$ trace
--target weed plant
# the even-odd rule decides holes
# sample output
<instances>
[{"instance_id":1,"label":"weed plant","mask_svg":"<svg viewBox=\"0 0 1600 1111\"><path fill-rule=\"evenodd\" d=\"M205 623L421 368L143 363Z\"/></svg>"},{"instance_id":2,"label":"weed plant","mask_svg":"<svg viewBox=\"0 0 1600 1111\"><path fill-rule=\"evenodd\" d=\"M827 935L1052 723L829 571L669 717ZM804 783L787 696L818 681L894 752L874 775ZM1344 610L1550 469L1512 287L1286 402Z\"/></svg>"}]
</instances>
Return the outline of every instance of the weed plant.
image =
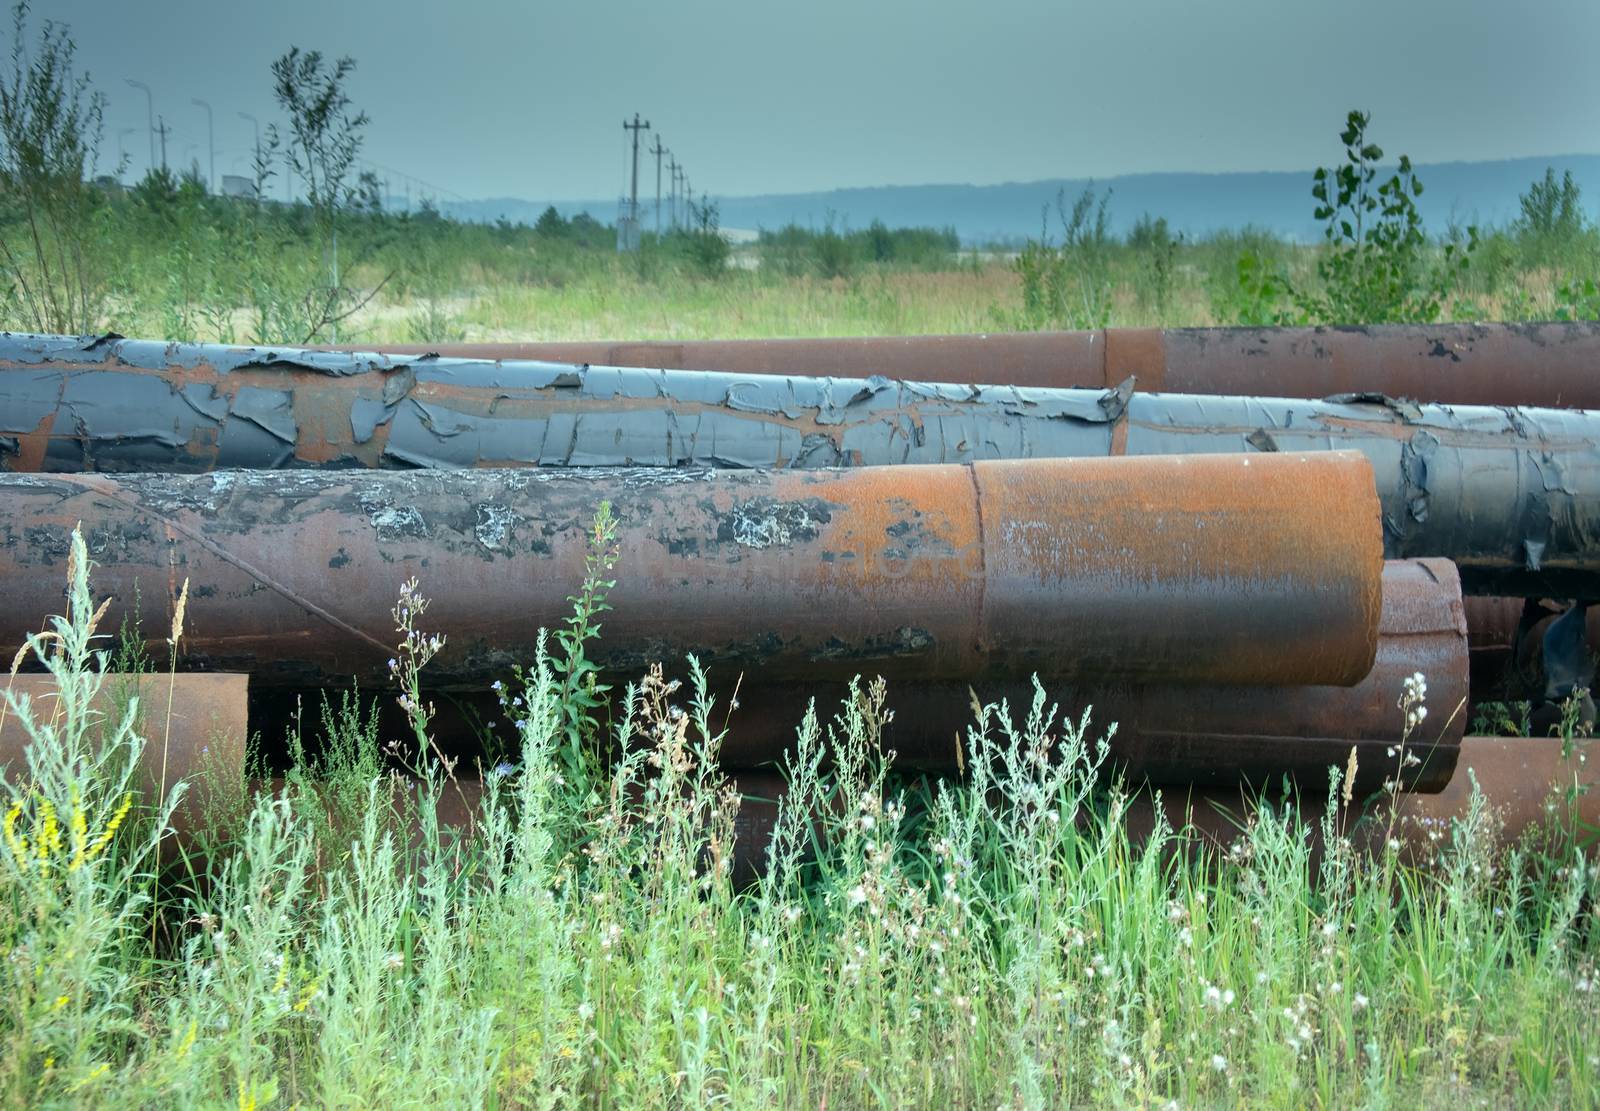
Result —
<instances>
[{"instance_id":1,"label":"weed plant","mask_svg":"<svg viewBox=\"0 0 1600 1111\"><path fill-rule=\"evenodd\" d=\"M24 759L5 769L4 847L0 851L1 1086L7 1106L1043 1106L1096 1105L1408 1106L1438 1104L1593 1106L1600 1102L1595 869L1578 851L1587 831L1553 827L1535 847L1499 848L1482 802L1440 839L1436 866L1417 871L1394 852L1359 857L1348 837L1360 816L1330 777L1330 817L1319 832L1269 802L1240 817L1246 832L1229 854L1206 853L1160 822L1148 839L1127 835L1128 794L1102 785L1106 734L1088 712L1066 719L1040 690L1030 706L978 705L964 733L965 776L936 784L899 780L879 742L885 687L854 683L835 715L811 710L797 726L759 878L734 874L740 793L717 767L721 717L693 660L681 682L657 669L621 693L609 719L573 690L595 692L580 661L613 573L603 528L563 646L540 651L503 697L515 727L514 753L486 774L472 825L441 825L439 803L461 785L428 734L426 601L412 582L397 606L396 696L406 701L411 733L381 738L361 698L329 703L319 714L323 753L278 787L237 794L175 870L157 852L182 783L161 804L138 789L138 708L106 715L95 697L104 664L82 539L74 539L66 610L27 649L62 690L46 705L7 692L3 710L29 737ZM610 757L573 781L569 757L575 721L610 737ZM1407 687L1405 734L1421 725L1422 682Z\"/></svg>"}]
</instances>

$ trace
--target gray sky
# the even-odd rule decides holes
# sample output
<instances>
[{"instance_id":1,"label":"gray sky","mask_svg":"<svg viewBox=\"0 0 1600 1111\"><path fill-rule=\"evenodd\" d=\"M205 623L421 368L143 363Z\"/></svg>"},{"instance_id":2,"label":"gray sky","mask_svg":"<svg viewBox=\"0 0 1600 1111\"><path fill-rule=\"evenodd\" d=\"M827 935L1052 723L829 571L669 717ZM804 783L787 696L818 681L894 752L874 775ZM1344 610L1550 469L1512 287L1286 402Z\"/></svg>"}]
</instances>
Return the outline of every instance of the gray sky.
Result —
<instances>
[{"instance_id":1,"label":"gray sky","mask_svg":"<svg viewBox=\"0 0 1600 1111\"><path fill-rule=\"evenodd\" d=\"M106 145L114 161L120 132L136 173L149 161L144 95L123 83L128 76L147 81L171 127L169 161L205 154L205 116L190 99L208 99L216 110L217 173L244 172L252 134L240 111L275 120L267 66L291 44L358 59L351 95L372 117L366 152L371 160L465 197L585 198L614 196L624 181L623 118L637 110L654 123L701 190L724 196L860 185L1016 181L1148 171L1300 169L1333 160L1344 112L1359 105L1374 113L1374 140L1419 162L1600 151L1600 4L1592 0L1323 0L1073 0L813 0L780 4L751 0L572 0L562 3L497 0L36 0L36 14L68 22L95 83L110 96ZM641 165L641 194L654 195L653 161Z\"/></svg>"}]
</instances>

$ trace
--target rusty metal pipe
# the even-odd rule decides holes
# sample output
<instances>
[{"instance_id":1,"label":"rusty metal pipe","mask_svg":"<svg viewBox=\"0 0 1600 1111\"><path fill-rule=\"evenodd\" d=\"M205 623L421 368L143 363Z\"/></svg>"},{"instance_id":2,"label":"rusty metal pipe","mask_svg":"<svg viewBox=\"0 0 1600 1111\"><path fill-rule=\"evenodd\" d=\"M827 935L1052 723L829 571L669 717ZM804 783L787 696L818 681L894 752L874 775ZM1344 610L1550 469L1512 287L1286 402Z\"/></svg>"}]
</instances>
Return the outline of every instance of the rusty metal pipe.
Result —
<instances>
[{"instance_id":1,"label":"rusty metal pipe","mask_svg":"<svg viewBox=\"0 0 1600 1111\"><path fill-rule=\"evenodd\" d=\"M1342 327L1149 329L1117 328L1077 332L742 340L604 341L351 346L333 349L500 360L529 360L649 368L675 368L787 376L837 375L1038 387L1113 387L1132 375L1142 390L1197 394L1317 398L1370 391L1422 401L1462 405L1600 408L1600 324L1572 323L1393 325Z\"/></svg>"},{"instance_id":2,"label":"rusty metal pipe","mask_svg":"<svg viewBox=\"0 0 1600 1111\"><path fill-rule=\"evenodd\" d=\"M103 717L91 730L120 725L122 713L137 699L136 734L145 739L136 783L152 799L181 781L188 783L187 794L173 818L181 834L192 832L204 817L206 801L222 786L217 777L230 777L234 783L243 783L248 719L248 676L243 674L183 674L169 675L105 673L92 708ZM50 723L57 713L58 690L53 675L19 674L0 679L0 689L27 699L34 719ZM17 715L0 701L0 764L14 783L27 776L25 751L31 740ZM40 594L54 596L59 590L54 583Z\"/></svg>"},{"instance_id":3,"label":"rusty metal pipe","mask_svg":"<svg viewBox=\"0 0 1600 1111\"><path fill-rule=\"evenodd\" d=\"M1346 768L1352 746L1357 750L1357 789L1367 793L1396 777L1410 790L1438 791L1449 782L1467 723L1468 655L1458 578L1448 561L1388 562L1382 578L1383 605L1375 667L1358 685L1284 688L1115 684L1045 684L1047 694L1073 722L1091 709L1091 737L1100 738L1115 723L1109 764L1130 782L1276 786L1286 774L1315 790L1326 788L1328 767ZM974 698L986 704L1007 700L1013 719L1020 721L1034 697L1030 683L984 681L972 683L889 682L886 705L894 716L882 730L882 743L902 770L956 773L971 757L967 733L976 721ZM746 681L737 690L737 708L727 712L722 758L732 766L753 767L781 761L812 698L823 722L837 712L846 687ZM1397 749L1403 729L1397 704L1405 679L1418 671L1428 679L1430 715L1412 737L1408 748L1422 763L1403 765ZM734 699L729 684L722 682L724 708Z\"/></svg>"},{"instance_id":4,"label":"rusty metal pipe","mask_svg":"<svg viewBox=\"0 0 1600 1111\"><path fill-rule=\"evenodd\" d=\"M0 437L0 466L14 471L206 470L215 467L421 467L638 465L808 468L1017 458L1358 450L1370 458L1383 508L1385 552L1389 558L1440 557L1457 561L1468 593L1581 596L1594 593L1600 543L1600 413L1426 406L1369 399L1326 402L1140 394L1117 390L1017 390L868 379L776 379L699 373L422 359L408 362L333 353L11 337L0 341Z\"/></svg>"},{"instance_id":5,"label":"rusty metal pipe","mask_svg":"<svg viewBox=\"0 0 1600 1111\"><path fill-rule=\"evenodd\" d=\"M1469 736L1463 740L1456 772L1445 790L1435 794L1401 794L1396 803L1396 819L1391 830L1387 798L1377 798L1351 816L1349 831L1357 846L1374 853L1384 852L1387 835L1392 831L1406 858L1419 866L1434 863L1449 840L1452 824L1467 815L1475 781L1484 796L1494 842L1505 846L1556 828L1577 832L1591 857L1595 855L1600 819L1600 759L1590 759L1593 742L1580 740L1569 750L1560 738L1510 738ZM1257 796L1236 787L1163 792L1159 802L1149 793L1133 798L1126 818L1130 834L1137 839L1149 836L1158 804L1170 826L1199 841L1224 850L1239 838ZM1294 801L1302 820L1312 829L1314 838L1326 810L1326 795L1306 791Z\"/></svg>"},{"instance_id":6,"label":"rusty metal pipe","mask_svg":"<svg viewBox=\"0 0 1600 1111\"><path fill-rule=\"evenodd\" d=\"M1569 693L1558 680L1582 660L1557 659L1553 668L1547 667L1544 638L1552 623L1569 608L1569 599L1479 597L1466 599L1474 706L1490 702L1528 702L1535 705L1533 728L1542 732L1542 718L1560 717L1559 703ZM1600 608L1590 607L1585 616L1586 646L1580 648L1579 656L1591 656L1600 645ZM1539 705L1553 698L1557 705ZM1592 687L1592 681L1578 684Z\"/></svg>"},{"instance_id":7,"label":"rusty metal pipe","mask_svg":"<svg viewBox=\"0 0 1600 1111\"><path fill-rule=\"evenodd\" d=\"M1109 675L1177 682L1358 683L1372 667L1382 578L1377 506L1367 461L1353 452L1294 455L1008 461L822 472L692 471L219 472L211 475L0 475L0 645L17 645L47 612L73 527L81 522L95 568L94 589L116 598L106 620L114 628L142 596L146 617L187 578L191 585L184 650L191 665L250 671L260 679L315 685L383 672L397 638L389 615L402 580L417 575L433 603L425 624L449 640L430 670L439 686L479 684L533 658L538 628L560 628L583 581L592 517L603 500L617 513L620 567L594 658L611 672L637 672L654 660L677 666L692 651L708 664L794 678L865 673L950 679L1038 672L1060 680Z\"/></svg>"}]
</instances>

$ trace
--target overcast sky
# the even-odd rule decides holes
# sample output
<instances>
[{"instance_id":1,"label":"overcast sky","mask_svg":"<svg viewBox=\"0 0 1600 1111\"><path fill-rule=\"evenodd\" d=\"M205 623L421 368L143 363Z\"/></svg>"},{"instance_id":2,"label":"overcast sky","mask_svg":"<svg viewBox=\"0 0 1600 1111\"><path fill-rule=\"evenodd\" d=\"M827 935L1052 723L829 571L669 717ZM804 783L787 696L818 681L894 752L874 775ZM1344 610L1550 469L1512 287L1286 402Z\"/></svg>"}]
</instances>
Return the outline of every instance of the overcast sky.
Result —
<instances>
[{"instance_id":1,"label":"overcast sky","mask_svg":"<svg viewBox=\"0 0 1600 1111\"><path fill-rule=\"evenodd\" d=\"M686 166L696 190L725 196L863 185L1016 181L1168 170L1302 169L1334 159L1343 113L1357 105L1374 112L1374 140L1419 162L1600 151L1600 4L1593 0L1322 0L1073 0L798 0L782 4L748 0L536 0L35 0L36 14L68 22L94 83L109 95L106 147L114 161L120 140L139 173L148 161L145 97L124 79L143 79L171 127L169 161L205 160L205 115L190 100L209 99L215 110L218 173L245 173L252 132L241 111L276 120L267 67L290 44L358 60L350 94L371 116L366 153L373 162L462 197L604 198L624 185L624 117L641 111ZM654 194L653 162L641 162L641 194Z\"/></svg>"}]
</instances>

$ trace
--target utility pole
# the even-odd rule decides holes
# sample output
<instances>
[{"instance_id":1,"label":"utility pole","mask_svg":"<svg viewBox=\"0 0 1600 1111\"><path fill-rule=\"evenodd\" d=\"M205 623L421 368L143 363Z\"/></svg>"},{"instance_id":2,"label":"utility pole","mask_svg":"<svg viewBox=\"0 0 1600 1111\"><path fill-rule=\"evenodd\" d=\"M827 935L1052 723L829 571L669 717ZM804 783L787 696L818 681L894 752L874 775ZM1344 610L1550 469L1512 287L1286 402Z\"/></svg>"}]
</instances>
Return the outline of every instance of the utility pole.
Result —
<instances>
[{"instance_id":1,"label":"utility pole","mask_svg":"<svg viewBox=\"0 0 1600 1111\"><path fill-rule=\"evenodd\" d=\"M656 167L655 232L659 241L661 233L661 161L663 154L668 153L661 142L661 138L657 132L654 137L654 146L651 152L655 157Z\"/></svg>"},{"instance_id":2,"label":"utility pole","mask_svg":"<svg viewBox=\"0 0 1600 1111\"><path fill-rule=\"evenodd\" d=\"M641 122L640 115L636 112L631 123L625 120L623 124L624 129L631 132L632 149L631 180L628 215L629 225L622 238L621 248L625 250L636 250L638 245L637 177L638 173L639 131L650 128L649 120Z\"/></svg>"},{"instance_id":3,"label":"utility pole","mask_svg":"<svg viewBox=\"0 0 1600 1111\"><path fill-rule=\"evenodd\" d=\"M679 228L679 205L681 174L682 167L673 156L670 163L672 192L671 196L671 218L674 229Z\"/></svg>"},{"instance_id":4,"label":"utility pole","mask_svg":"<svg viewBox=\"0 0 1600 1111\"><path fill-rule=\"evenodd\" d=\"M166 139L170 129L165 125L164 117L158 117L159 125L157 129L157 133L160 138L161 166L164 172L167 168Z\"/></svg>"},{"instance_id":5,"label":"utility pole","mask_svg":"<svg viewBox=\"0 0 1600 1111\"><path fill-rule=\"evenodd\" d=\"M125 79L128 85L145 92L147 99L147 120L150 139L150 156L149 169L153 170L155 166L155 137L156 133L153 106L153 95L148 85L144 82L132 79Z\"/></svg>"},{"instance_id":6,"label":"utility pole","mask_svg":"<svg viewBox=\"0 0 1600 1111\"><path fill-rule=\"evenodd\" d=\"M215 162L214 123L212 109L208 102L198 99L193 99L192 104L205 108L208 120L209 175L210 173L209 190L214 195L217 191L217 184Z\"/></svg>"}]
</instances>

